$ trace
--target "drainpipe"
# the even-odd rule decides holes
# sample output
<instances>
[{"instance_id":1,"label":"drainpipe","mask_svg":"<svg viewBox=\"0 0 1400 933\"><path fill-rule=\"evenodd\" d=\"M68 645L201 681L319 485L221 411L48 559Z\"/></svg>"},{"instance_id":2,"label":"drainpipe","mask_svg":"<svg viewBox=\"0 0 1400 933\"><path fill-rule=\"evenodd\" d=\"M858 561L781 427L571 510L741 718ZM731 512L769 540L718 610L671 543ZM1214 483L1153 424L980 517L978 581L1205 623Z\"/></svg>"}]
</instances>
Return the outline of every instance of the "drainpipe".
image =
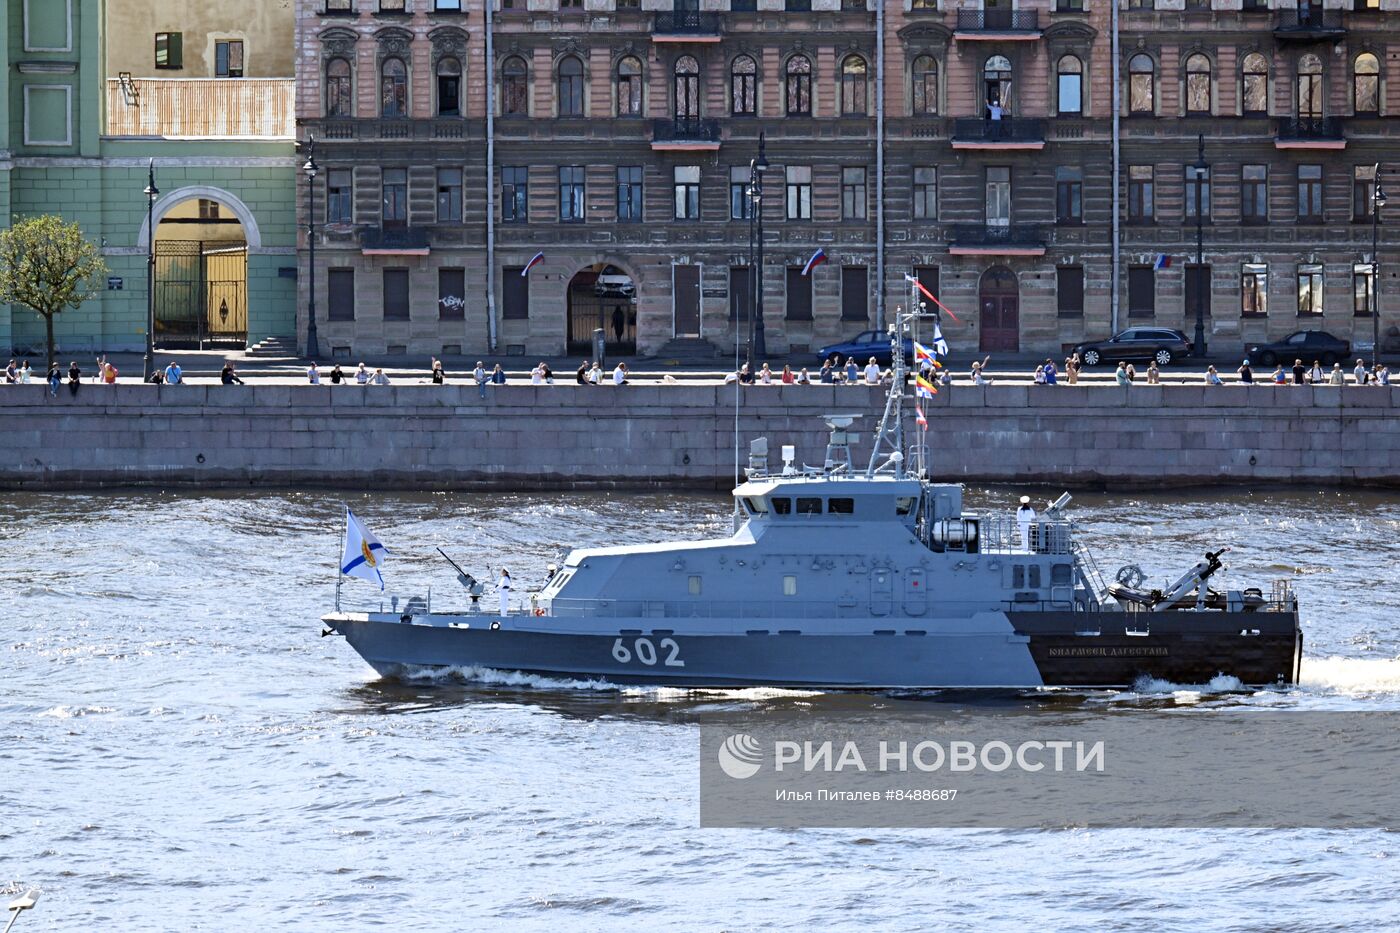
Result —
<instances>
[{"instance_id":1,"label":"drainpipe","mask_svg":"<svg viewBox=\"0 0 1400 933\"><path fill-rule=\"evenodd\" d=\"M877 330L884 331L886 325L885 302L885 200L884 188L885 126L885 0L876 0L876 53L877 61L876 92L877 103L876 120L876 176L877 198L876 212L877 232Z\"/></svg>"},{"instance_id":2,"label":"drainpipe","mask_svg":"<svg viewBox=\"0 0 1400 933\"><path fill-rule=\"evenodd\" d=\"M1121 276L1121 246L1120 242L1121 192L1121 151L1120 147L1121 93L1119 23L1119 0L1111 0L1111 60L1112 90L1112 204L1111 334L1119 331Z\"/></svg>"},{"instance_id":3,"label":"drainpipe","mask_svg":"<svg viewBox=\"0 0 1400 933\"><path fill-rule=\"evenodd\" d=\"M485 15L486 126L486 175L485 182L487 211L486 222L486 298L489 350L494 353L498 347L495 290L495 199L494 195L495 159L494 123L495 98L494 77L494 30L493 13L496 0L486 0L483 4Z\"/></svg>"}]
</instances>

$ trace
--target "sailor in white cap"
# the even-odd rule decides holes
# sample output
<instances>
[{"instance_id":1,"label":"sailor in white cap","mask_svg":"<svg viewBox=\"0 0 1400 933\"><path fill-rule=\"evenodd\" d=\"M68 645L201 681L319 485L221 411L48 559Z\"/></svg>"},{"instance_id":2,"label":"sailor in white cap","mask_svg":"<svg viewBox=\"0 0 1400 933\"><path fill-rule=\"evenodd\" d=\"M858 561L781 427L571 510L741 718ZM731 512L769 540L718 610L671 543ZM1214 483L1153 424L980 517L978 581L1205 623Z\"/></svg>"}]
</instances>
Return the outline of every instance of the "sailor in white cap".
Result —
<instances>
[{"instance_id":1,"label":"sailor in white cap","mask_svg":"<svg viewBox=\"0 0 1400 933\"><path fill-rule=\"evenodd\" d=\"M1018 524L1022 546L1030 550L1030 532L1032 523L1036 520L1036 513L1030 503L1030 496L1021 496L1020 504L1016 512L1016 520Z\"/></svg>"},{"instance_id":2,"label":"sailor in white cap","mask_svg":"<svg viewBox=\"0 0 1400 933\"><path fill-rule=\"evenodd\" d=\"M498 588L500 603L500 614L505 617L509 612L509 603L512 584L512 579L507 569L503 568L498 581Z\"/></svg>"}]
</instances>

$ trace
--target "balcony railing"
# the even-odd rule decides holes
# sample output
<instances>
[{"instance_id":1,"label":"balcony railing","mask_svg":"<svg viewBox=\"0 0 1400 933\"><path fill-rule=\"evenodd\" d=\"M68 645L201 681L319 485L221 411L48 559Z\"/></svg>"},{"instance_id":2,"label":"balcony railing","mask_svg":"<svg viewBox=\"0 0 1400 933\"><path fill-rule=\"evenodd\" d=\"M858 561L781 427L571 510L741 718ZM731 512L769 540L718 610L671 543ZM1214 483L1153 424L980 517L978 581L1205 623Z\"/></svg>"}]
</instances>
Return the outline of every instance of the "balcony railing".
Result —
<instances>
[{"instance_id":1,"label":"balcony railing","mask_svg":"<svg viewBox=\"0 0 1400 933\"><path fill-rule=\"evenodd\" d=\"M954 145L961 143L993 144L1001 143L1010 144L1043 143L1045 138L1045 121L1041 119L1021 118L1005 118L997 120L974 118L955 118L952 139Z\"/></svg>"},{"instance_id":2,"label":"balcony railing","mask_svg":"<svg viewBox=\"0 0 1400 933\"><path fill-rule=\"evenodd\" d=\"M1274 30L1276 38L1285 39L1313 40L1337 37L1342 35L1346 32L1342 10L1311 8L1307 10L1287 10L1278 12L1275 19Z\"/></svg>"},{"instance_id":3,"label":"balcony railing","mask_svg":"<svg viewBox=\"0 0 1400 933\"><path fill-rule=\"evenodd\" d=\"M710 143L717 144L721 141L719 121L696 118L674 118L653 120L653 143Z\"/></svg>"},{"instance_id":4,"label":"balcony railing","mask_svg":"<svg viewBox=\"0 0 1400 933\"><path fill-rule=\"evenodd\" d=\"M989 9L991 10L957 10L956 31L968 32L983 31L1010 32L1034 32L1040 29L1037 10Z\"/></svg>"},{"instance_id":5,"label":"balcony railing","mask_svg":"<svg viewBox=\"0 0 1400 933\"><path fill-rule=\"evenodd\" d=\"M365 225L360 228L359 235L361 250L368 253L387 253L426 254L429 250L429 231L426 227Z\"/></svg>"},{"instance_id":6,"label":"balcony railing","mask_svg":"<svg viewBox=\"0 0 1400 933\"><path fill-rule=\"evenodd\" d=\"M653 23L653 34L659 36L682 37L718 37L720 33L720 22L718 14L712 12L690 11L657 11Z\"/></svg>"},{"instance_id":7,"label":"balcony railing","mask_svg":"<svg viewBox=\"0 0 1400 933\"><path fill-rule=\"evenodd\" d=\"M467 138L473 128L479 133L481 128L459 117L442 117L433 119L365 118L332 117L302 121L302 126L319 140L458 140Z\"/></svg>"},{"instance_id":8,"label":"balcony railing","mask_svg":"<svg viewBox=\"0 0 1400 933\"><path fill-rule=\"evenodd\" d=\"M951 247L982 250L991 249L1005 249L1019 251L1044 250L1047 238L1045 226L1012 223L1008 225L982 224L952 224L948 230L948 242Z\"/></svg>"},{"instance_id":9,"label":"balcony railing","mask_svg":"<svg viewBox=\"0 0 1400 933\"><path fill-rule=\"evenodd\" d=\"M1340 118L1332 116L1317 117L1286 118L1279 120L1276 132L1276 139L1283 140L1318 141L1327 142L1344 140L1343 123Z\"/></svg>"}]
</instances>

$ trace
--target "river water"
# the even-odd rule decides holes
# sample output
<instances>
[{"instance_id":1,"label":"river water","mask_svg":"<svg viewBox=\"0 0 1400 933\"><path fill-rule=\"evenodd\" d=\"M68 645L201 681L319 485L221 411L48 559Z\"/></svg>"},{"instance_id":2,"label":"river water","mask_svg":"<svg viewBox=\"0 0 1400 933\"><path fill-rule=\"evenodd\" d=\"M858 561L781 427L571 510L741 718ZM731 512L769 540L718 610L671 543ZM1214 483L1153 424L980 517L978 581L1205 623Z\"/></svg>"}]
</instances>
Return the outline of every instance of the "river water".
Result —
<instances>
[{"instance_id":1,"label":"river water","mask_svg":"<svg viewBox=\"0 0 1400 933\"><path fill-rule=\"evenodd\" d=\"M41 900L15 930L352 930L395 923L403 930L859 930L1308 931L1400 928L1400 834L1380 831L1075 830L1039 832L900 830L698 830L697 723L717 713L791 709L832 710L1045 703L1044 697L965 698L606 689L473 672L408 684L379 681L340 638L319 638L317 618L332 602L343 495L306 492L201 495L136 493L0 496L5 660L0 688L0 886L42 888ZM1304 684L1290 691L1218 694L1194 685L1142 684L1134 692L1061 697L1050 708L1123 714L1166 706L1400 709L1400 635L1395 622L1400 496L1376 493L1292 491L1079 497L1072 509L1105 570L1136 562L1155 580L1182 572L1207 548L1232 546L1227 564L1240 579L1292 578L1305 610ZM432 551L437 544L471 570L508 563L520 584L536 582L565 546L725 534L729 523L726 499L707 495L353 495L351 505L392 551L384 569L399 593L452 592L453 573ZM969 490L969 504L1011 509L1017 490ZM350 580L345 591L363 597L369 585Z\"/></svg>"}]
</instances>

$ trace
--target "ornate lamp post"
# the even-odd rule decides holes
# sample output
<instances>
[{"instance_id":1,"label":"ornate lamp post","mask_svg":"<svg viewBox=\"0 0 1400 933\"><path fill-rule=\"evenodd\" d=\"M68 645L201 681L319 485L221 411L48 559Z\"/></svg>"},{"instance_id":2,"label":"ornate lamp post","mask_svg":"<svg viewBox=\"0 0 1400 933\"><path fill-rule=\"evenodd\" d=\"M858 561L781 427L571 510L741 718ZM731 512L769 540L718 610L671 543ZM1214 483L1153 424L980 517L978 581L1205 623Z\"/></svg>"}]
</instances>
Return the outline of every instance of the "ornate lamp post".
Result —
<instances>
[{"instance_id":1,"label":"ornate lamp post","mask_svg":"<svg viewBox=\"0 0 1400 933\"><path fill-rule=\"evenodd\" d=\"M755 358L766 358L766 348L762 302L763 280L763 177L769 168L766 152L765 134L760 133L758 155L751 163L751 169L749 190L751 199L750 250L752 255L756 255L756 260L751 267L754 283L751 296L750 339L747 360L751 374L754 370ZM755 221L756 225L756 251L755 246Z\"/></svg>"},{"instance_id":2,"label":"ornate lamp post","mask_svg":"<svg viewBox=\"0 0 1400 933\"><path fill-rule=\"evenodd\" d=\"M1374 181L1372 199L1373 237L1371 263L1373 343L1371 363L1373 373L1378 365L1380 336L1381 286L1378 240L1381 209L1387 204L1387 197L1382 187L1380 163L1376 163L1374 171Z\"/></svg>"},{"instance_id":3,"label":"ornate lamp post","mask_svg":"<svg viewBox=\"0 0 1400 933\"><path fill-rule=\"evenodd\" d=\"M1204 320L1204 292L1206 284L1201 281L1204 267L1203 258L1203 218L1206 207L1204 197L1210 167L1205 158L1203 134L1198 136L1198 157L1193 166L1195 173L1195 189L1197 262L1194 271L1196 277L1195 300L1195 323L1193 357L1204 358L1207 353Z\"/></svg>"},{"instance_id":4,"label":"ornate lamp post","mask_svg":"<svg viewBox=\"0 0 1400 933\"><path fill-rule=\"evenodd\" d=\"M309 302L306 351L308 357L314 360L319 357L316 310L315 236L316 238L314 207L315 179L318 173L318 167L314 159L314 137L309 137L308 157L302 168L308 179L308 271Z\"/></svg>"},{"instance_id":5,"label":"ornate lamp post","mask_svg":"<svg viewBox=\"0 0 1400 933\"><path fill-rule=\"evenodd\" d=\"M148 254L147 258L148 272L148 299L145 348L143 363L143 381L149 382L154 371L154 342L153 338L155 317L155 248L156 230L153 218L154 203L160 193L154 178L154 158L148 164L148 183L143 193L148 197Z\"/></svg>"}]
</instances>

